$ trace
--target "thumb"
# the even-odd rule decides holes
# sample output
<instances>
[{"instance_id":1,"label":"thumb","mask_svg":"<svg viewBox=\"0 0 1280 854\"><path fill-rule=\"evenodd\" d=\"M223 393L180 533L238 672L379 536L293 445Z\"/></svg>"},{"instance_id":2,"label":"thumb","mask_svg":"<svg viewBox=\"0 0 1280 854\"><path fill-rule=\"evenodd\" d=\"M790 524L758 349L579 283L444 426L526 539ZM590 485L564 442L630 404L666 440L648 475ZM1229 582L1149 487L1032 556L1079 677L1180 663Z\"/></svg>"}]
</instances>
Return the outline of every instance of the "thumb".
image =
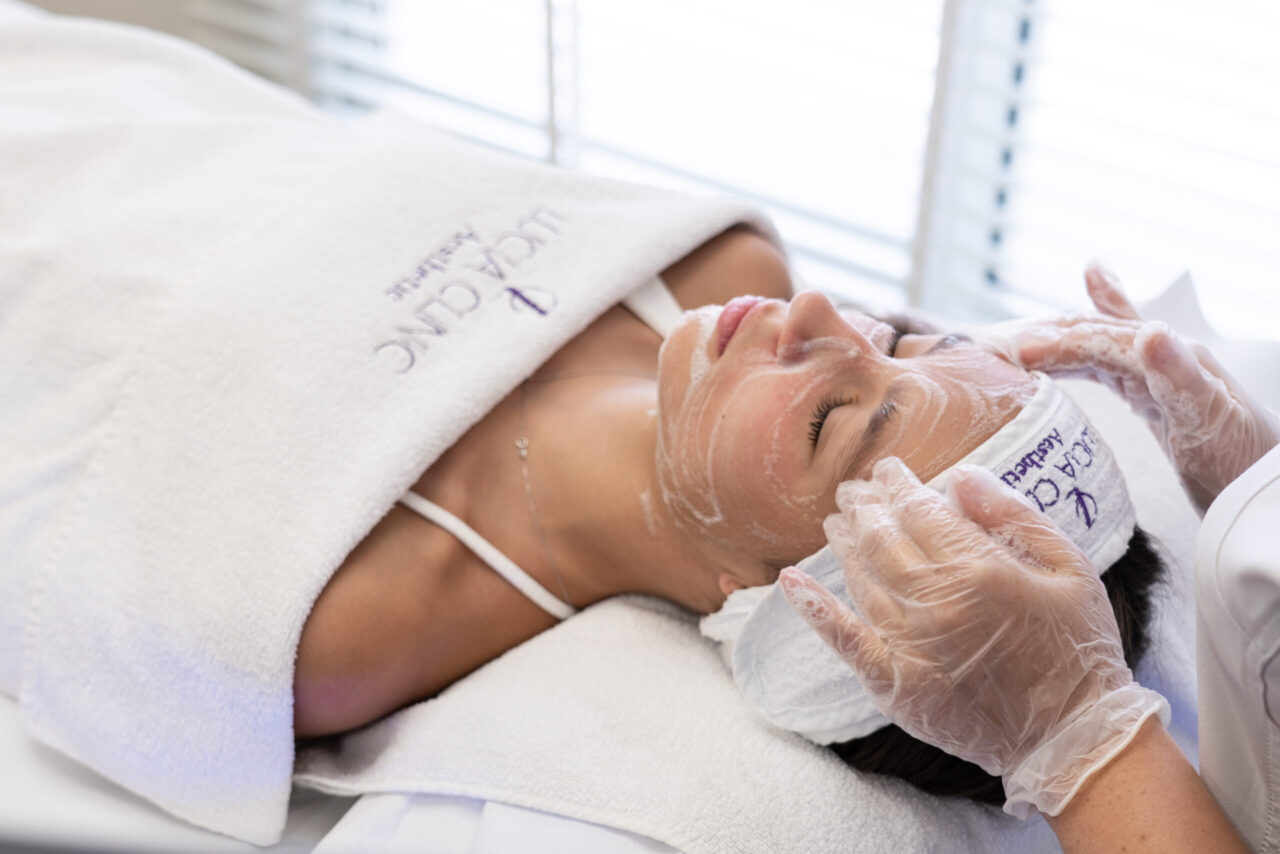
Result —
<instances>
[{"instance_id":1,"label":"thumb","mask_svg":"<svg viewBox=\"0 0 1280 854\"><path fill-rule=\"evenodd\" d=\"M1089 562L1079 550L1044 513L1036 509L987 470L973 465L957 466L957 474L951 484L958 508L961 512L1027 564L1052 571L1066 571L1092 567Z\"/></svg>"},{"instance_id":2,"label":"thumb","mask_svg":"<svg viewBox=\"0 0 1280 854\"><path fill-rule=\"evenodd\" d=\"M1139 314L1122 290L1118 280L1115 275L1094 261L1085 270L1086 288L1095 307L1102 314L1125 319L1140 320Z\"/></svg>"},{"instance_id":3,"label":"thumb","mask_svg":"<svg viewBox=\"0 0 1280 854\"><path fill-rule=\"evenodd\" d=\"M782 571L779 580L784 596L795 611L856 672L864 683L893 684L892 672L888 662L889 654L879 636L821 584L797 569L790 567Z\"/></svg>"},{"instance_id":4,"label":"thumb","mask_svg":"<svg viewBox=\"0 0 1280 854\"><path fill-rule=\"evenodd\" d=\"M1165 323L1153 322L1143 327L1134 340L1134 346L1148 375L1148 387L1153 397L1161 406L1171 426L1175 429L1191 430L1201 424L1209 407L1219 394L1226 394L1226 384L1203 369L1199 360L1189 347Z\"/></svg>"}]
</instances>

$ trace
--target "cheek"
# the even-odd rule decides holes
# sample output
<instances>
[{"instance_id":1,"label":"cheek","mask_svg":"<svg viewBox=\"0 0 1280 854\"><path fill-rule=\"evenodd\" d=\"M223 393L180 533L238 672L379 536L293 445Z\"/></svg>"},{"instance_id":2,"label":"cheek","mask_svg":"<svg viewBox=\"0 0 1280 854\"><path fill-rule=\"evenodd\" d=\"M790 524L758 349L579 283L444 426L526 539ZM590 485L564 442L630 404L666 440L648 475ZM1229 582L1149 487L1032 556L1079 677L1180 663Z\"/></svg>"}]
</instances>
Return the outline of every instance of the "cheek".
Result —
<instances>
[{"instance_id":1,"label":"cheek","mask_svg":"<svg viewBox=\"0 0 1280 854\"><path fill-rule=\"evenodd\" d=\"M719 306L704 306L696 310L686 312L659 349L658 360L659 412L677 413L683 408L695 387L703 383L710 363L707 348L720 310Z\"/></svg>"},{"instance_id":2,"label":"cheek","mask_svg":"<svg viewBox=\"0 0 1280 854\"><path fill-rule=\"evenodd\" d=\"M682 408L660 417L657 467L662 498L682 525L721 546L749 555L778 554L810 543L814 530L819 531L825 505L806 482L806 450L803 428L808 422L807 404L817 379L755 369L741 383L694 388Z\"/></svg>"},{"instance_id":3,"label":"cheek","mask_svg":"<svg viewBox=\"0 0 1280 854\"><path fill-rule=\"evenodd\" d=\"M720 431L714 469L723 520L722 535L732 539L737 548L757 556L802 556L816 549L810 547L816 537L821 540L821 521L833 504L833 497L820 494L807 467L808 449L804 428L809 422L808 400L811 395L791 377L768 392L740 395L723 419L733 427Z\"/></svg>"}]
</instances>

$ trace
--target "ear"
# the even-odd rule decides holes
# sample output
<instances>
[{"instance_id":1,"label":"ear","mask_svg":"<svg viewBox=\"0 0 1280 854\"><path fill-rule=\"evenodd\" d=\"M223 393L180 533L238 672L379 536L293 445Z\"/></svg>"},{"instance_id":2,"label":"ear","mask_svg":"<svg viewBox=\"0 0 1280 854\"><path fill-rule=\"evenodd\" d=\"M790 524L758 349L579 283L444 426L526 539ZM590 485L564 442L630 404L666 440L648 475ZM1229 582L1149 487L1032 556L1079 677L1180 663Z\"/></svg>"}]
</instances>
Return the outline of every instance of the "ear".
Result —
<instances>
[{"instance_id":1,"label":"ear","mask_svg":"<svg viewBox=\"0 0 1280 854\"><path fill-rule=\"evenodd\" d=\"M722 571L718 577L719 588L722 594L727 597L736 590L745 588L747 585L740 580L739 578L728 571Z\"/></svg>"}]
</instances>

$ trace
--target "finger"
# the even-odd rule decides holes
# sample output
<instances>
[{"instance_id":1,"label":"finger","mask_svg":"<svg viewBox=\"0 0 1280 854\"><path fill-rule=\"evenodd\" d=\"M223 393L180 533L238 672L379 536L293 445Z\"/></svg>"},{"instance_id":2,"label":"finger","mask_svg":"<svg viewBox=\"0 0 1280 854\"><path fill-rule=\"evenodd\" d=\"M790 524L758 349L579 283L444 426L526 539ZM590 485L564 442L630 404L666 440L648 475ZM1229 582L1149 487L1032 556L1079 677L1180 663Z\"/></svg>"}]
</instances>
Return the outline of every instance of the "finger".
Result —
<instances>
[{"instance_id":1,"label":"finger","mask_svg":"<svg viewBox=\"0 0 1280 854\"><path fill-rule=\"evenodd\" d=\"M1085 270L1086 287L1092 302L1099 312L1112 317L1140 320L1138 312L1125 295L1116 276L1097 262L1093 262Z\"/></svg>"},{"instance_id":2,"label":"finger","mask_svg":"<svg viewBox=\"0 0 1280 854\"><path fill-rule=\"evenodd\" d=\"M1134 329L1140 327L1140 321L1090 313L1037 318L1017 319L985 326L970 333L976 344L997 356L1015 365L1033 370L1039 368L1033 365L1025 364L1020 349L1027 348L1027 358L1035 359L1040 355L1030 344L1040 338L1058 340L1071 329L1078 326L1101 323Z\"/></svg>"},{"instance_id":3,"label":"finger","mask_svg":"<svg viewBox=\"0 0 1280 854\"><path fill-rule=\"evenodd\" d=\"M939 492L922 484L899 458L889 457L878 462L873 471L874 480L885 484L900 526L929 564L939 565L969 554L987 537L969 520L958 514Z\"/></svg>"},{"instance_id":4,"label":"finger","mask_svg":"<svg viewBox=\"0 0 1280 854\"><path fill-rule=\"evenodd\" d=\"M872 469L872 482L882 484L889 496L895 497L901 492L920 485L920 481L913 471L898 457L892 455L883 458L876 462Z\"/></svg>"},{"instance_id":5,"label":"finger","mask_svg":"<svg viewBox=\"0 0 1280 854\"><path fill-rule=\"evenodd\" d=\"M1030 567L1055 572L1086 572L1096 575L1092 565L1079 549L1041 512L1037 510L988 471L975 466L963 465L958 467L952 486L960 511L989 534L1022 563Z\"/></svg>"},{"instance_id":6,"label":"finger","mask_svg":"<svg viewBox=\"0 0 1280 854\"><path fill-rule=\"evenodd\" d=\"M1076 376L1099 380L1132 378L1139 379L1143 376L1142 365L1133 350L1133 338L1143 327L1134 321L1100 317L1089 321L1056 327L1039 327L1027 330L1014 343L1020 364L1028 370L1041 370L1053 376Z\"/></svg>"},{"instance_id":7,"label":"finger","mask_svg":"<svg viewBox=\"0 0 1280 854\"><path fill-rule=\"evenodd\" d=\"M859 561L863 568L888 589L901 591L909 584L909 580L904 574L926 563L926 558L909 536L902 530L891 506L882 504L859 507L857 515L851 522L854 541Z\"/></svg>"},{"instance_id":8,"label":"finger","mask_svg":"<svg viewBox=\"0 0 1280 854\"><path fill-rule=\"evenodd\" d=\"M856 607L873 624L881 626L895 626L901 624L903 616L902 605L882 588L876 576L865 569L859 557L856 536L851 523L843 516L833 514L824 521L824 528L833 552L841 564L846 590Z\"/></svg>"},{"instance_id":9,"label":"finger","mask_svg":"<svg viewBox=\"0 0 1280 854\"><path fill-rule=\"evenodd\" d=\"M779 579L785 598L801 618L822 637L824 641L866 681L888 684L892 682L892 672L888 663L889 653L880 637L819 583L794 568L786 568L782 572Z\"/></svg>"},{"instance_id":10,"label":"finger","mask_svg":"<svg viewBox=\"0 0 1280 854\"><path fill-rule=\"evenodd\" d=\"M1148 386L1154 399L1160 405L1171 428L1176 431L1192 430L1204 423L1208 409L1227 390L1222 381L1204 369L1196 354L1166 324L1156 322L1149 325L1135 340L1135 347L1148 373Z\"/></svg>"},{"instance_id":11,"label":"finger","mask_svg":"<svg viewBox=\"0 0 1280 854\"><path fill-rule=\"evenodd\" d=\"M828 542L835 556L840 563L846 576L863 572L858 554L857 537L851 521L851 517L840 514L832 514L824 519L823 526Z\"/></svg>"},{"instance_id":12,"label":"finger","mask_svg":"<svg viewBox=\"0 0 1280 854\"><path fill-rule=\"evenodd\" d=\"M882 504L899 505L913 501L917 507L920 501L928 501L930 497L935 497L942 503L941 496L934 490L923 486L914 472L897 456L889 456L877 461L873 467L871 484L882 489ZM910 514L899 511L898 516L904 522L908 520Z\"/></svg>"},{"instance_id":13,"label":"finger","mask_svg":"<svg viewBox=\"0 0 1280 854\"><path fill-rule=\"evenodd\" d=\"M871 481L863 480L844 481L838 485L836 492L836 501L840 511L851 518L855 515L858 506L870 503L877 503L881 501L883 496L883 490L881 486Z\"/></svg>"},{"instance_id":14,"label":"finger","mask_svg":"<svg viewBox=\"0 0 1280 854\"><path fill-rule=\"evenodd\" d=\"M860 563L865 569L860 578L851 579L849 588L857 603L880 626L895 627L904 624L910 603L925 604L945 601L953 597L957 586L963 586L970 573L955 566L955 557L969 558L973 553L990 547L987 537L970 522L948 508L920 511L914 502L905 501L863 510L859 520L857 547ZM907 526L914 526L920 533L919 540L910 533Z\"/></svg>"}]
</instances>

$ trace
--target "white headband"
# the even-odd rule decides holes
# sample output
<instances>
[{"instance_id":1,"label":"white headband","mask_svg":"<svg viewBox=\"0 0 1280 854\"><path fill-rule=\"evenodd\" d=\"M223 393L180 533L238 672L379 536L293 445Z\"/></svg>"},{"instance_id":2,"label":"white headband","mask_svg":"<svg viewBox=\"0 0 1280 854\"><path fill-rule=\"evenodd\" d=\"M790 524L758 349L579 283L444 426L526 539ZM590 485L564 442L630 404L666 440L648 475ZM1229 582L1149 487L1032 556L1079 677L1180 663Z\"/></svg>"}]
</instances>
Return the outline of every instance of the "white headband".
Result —
<instances>
[{"instance_id":1,"label":"white headband","mask_svg":"<svg viewBox=\"0 0 1280 854\"><path fill-rule=\"evenodd\" d=\"M720 610L701 620L702 634L721 643L721 651L745 700L767 721L823 745L862 737L890 723L873 705L850 668L799 618L776 584L734 591ZM1123 477L1112 454L1078 406L1048 378L1040 374L1040 387L1021 412L980 446L957 463L985 467L1037 506L1104 572L1125 553L1137 519ZM851 606L840 564L828 546L796 565ZM952 466L926 484L942 492L954 471Z\"/></svg>"}]
</instances>

